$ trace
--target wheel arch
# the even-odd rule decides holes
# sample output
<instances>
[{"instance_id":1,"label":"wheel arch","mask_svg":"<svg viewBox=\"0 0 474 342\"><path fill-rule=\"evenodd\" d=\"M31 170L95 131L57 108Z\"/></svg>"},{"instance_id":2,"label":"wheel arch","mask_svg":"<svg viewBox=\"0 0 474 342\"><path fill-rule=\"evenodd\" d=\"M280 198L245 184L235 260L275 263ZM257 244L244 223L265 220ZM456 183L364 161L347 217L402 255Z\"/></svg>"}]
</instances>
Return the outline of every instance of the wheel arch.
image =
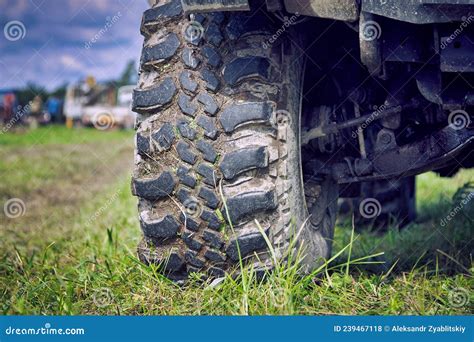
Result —
<instances>
[{"instance_id":1,"label":"wheel arch","mask_svg":"<svg viewBox=\"0 0 474 342\"><path fill-rule=\"evenodd\" d=\"M345 21L356 21L359 16L359 5L357 0L269 0L265 0L268 11L276 11L286 9L289 13L307 16L326 18ZM250 5L249 0L181 0L183 8L186 13L221 11L246 11L250 10Z\"/></svg>"}]
</instances>

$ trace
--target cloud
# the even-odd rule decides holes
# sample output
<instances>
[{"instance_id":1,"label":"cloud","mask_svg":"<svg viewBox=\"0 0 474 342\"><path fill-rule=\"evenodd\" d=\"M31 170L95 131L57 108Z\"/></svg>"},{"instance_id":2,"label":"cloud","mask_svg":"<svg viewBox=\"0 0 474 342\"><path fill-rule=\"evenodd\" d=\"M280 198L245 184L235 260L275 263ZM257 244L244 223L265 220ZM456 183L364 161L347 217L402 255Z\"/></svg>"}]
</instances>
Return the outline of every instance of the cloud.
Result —
<instances>
[{"instance_id":1,"label":"cloud","mask_svg":"<svg viewBox=\"0 0 474 342\"><path fill-rule=\"evenodd\" d=\"M26 12L28 7L28 0L19 0L15 1L7 0L0 0L0 5L1 11L4 16L15 18L19 18L23 15L22 14Z\"/></svg>"},{"instance_id":2,"label":"cloud","mask_svg":"<svg viewBox=\"0 0 474 342\"><path fill-rule=\"evenodd\" d=\"M2 52L0 56L0 88L23 87L29 80L51 89L65 82L74 82L88 75L93 75L99 80L107 80L117 78L130 58L138 62L143 39L139 32L142 12L149 6L145 0L97 0L93 1L75 0L49 1L45 0L0 0L0 21L1 29L10 20L21 20L25 26L27 33L24 39L13 42L6 40L0 32L0 48ZM120 11L121 17L87 49L85 45L106 25L104 24Z\"/></svg>"},{"instance_id":3,"label":"cloud","mask_svg":"<svg viewBox=\"0 0 474 342\"><path fill-rule=\"evenodd\" d=\"M79 62L76 58L70 55L63 55L60 57L60 61L63 66L68 69L73 70L84 70L85 68L85 66Z\"/></svg>"},{"instance_id":4,"label":"cloud","mask_svg":"<svg viewBox=\"0 0 474 342\"><path fill-rule=\"evenodd\" d=\"M116 4L111 4L110 2L104 1L92 1L91 3L87 4L87 7L91 10L95 10L104 11L108 10ZM70 10L77 11L83 8L85 3L84 0L70 0L69 3Z\"/></svg>"}]
</instances>

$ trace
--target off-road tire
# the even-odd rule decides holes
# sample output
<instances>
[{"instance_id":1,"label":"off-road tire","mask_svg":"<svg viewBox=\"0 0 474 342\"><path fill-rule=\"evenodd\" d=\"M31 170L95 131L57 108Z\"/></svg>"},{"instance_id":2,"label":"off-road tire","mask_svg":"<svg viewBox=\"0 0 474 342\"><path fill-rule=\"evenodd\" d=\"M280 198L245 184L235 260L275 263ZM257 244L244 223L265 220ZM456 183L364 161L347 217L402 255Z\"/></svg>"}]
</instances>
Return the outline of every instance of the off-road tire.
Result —
<instances>
[{"instance_id":1,"label":"off-road tire","mask_svg":"<svg viewBox=\"0 0 474 342\"><path fill-rule=\"evenodd\" d=\"M172 279L183 279L193 272L207 273L212 276L221 276L242 258L261 267L271 267L268 249L261 230L266 234L278 253L283 253L299 228L306 222L298 241L306 256L304 263L306 270L312 269L321 259L329 256L335 218L337 193L329 181L319 186L320 190L330 187L331 191L322 191L323 195L312 199L317 205L318 214L309 220L304 196L300 156L300 116L302 75L304 63L302 49L283 36L274 41L273 35L283 24L255 8L250 13L221 13L184 15L179 0L173 0L159 3L144 13L141 30L145 38L141 61L139 81L133 97L133 109L138 113L136 141L135 168L132 183L132 193L139 197L139 218L144 237L138 248L140 261L162 265L165 273Z\"/></svg>"}]
</instances>

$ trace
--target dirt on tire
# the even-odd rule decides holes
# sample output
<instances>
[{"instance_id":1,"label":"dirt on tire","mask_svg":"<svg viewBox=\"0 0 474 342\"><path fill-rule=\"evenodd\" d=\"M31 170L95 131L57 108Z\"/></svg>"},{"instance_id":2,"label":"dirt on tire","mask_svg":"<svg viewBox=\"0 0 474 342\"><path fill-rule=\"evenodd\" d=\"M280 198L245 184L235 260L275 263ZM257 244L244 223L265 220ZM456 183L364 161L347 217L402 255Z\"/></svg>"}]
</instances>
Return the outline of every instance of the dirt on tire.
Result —
<instances>
[{"instance_id":1,"label":"dirt on tire","mask_svg":"<svg viewBox=\"0 0 474 342\"><path fill-rule=\"evenodd\" d=\"M262 230L279 252L288 248L290 240L308 216L303 191L299 145L299 129L303 57L297 46L289 39L270 44L281 23L257 12L226 14L222 13L183 15L180 1L169 1L144 12L141 31L145 38L138 86L134 94L133 109L140 114L136 138L136 164L132 186L134 195L139 196L139 218L144 237L138 249L139 258L146 263L161 264L170 278L183 279L193 272L206 272L213 276L222 276L229 267L244 259L260 268L269 267L270 259ZM329 248L321 232L306 229L301 236L308 242L312 263L319 257L328 255Z\"/></svg>"}]
</instances>

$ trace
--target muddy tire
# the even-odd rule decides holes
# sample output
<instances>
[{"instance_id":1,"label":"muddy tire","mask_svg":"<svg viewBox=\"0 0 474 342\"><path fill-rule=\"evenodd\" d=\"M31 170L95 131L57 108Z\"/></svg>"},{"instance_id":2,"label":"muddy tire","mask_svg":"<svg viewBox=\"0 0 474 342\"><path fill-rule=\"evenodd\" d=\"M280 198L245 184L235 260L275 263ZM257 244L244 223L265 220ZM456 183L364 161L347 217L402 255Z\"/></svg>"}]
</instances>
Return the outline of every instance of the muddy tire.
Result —
<instances>
[{"instance_id":1,"label":"muddy tire","mask_svg":"<svg viewBox=\"0 0 474 342\"><path fill-rule=\"evenodd\" d=\"M136 141L135 169L132 184L133 194L139 197L139 218L144 237L138 248L140 261L161 265L165 273L172 279L183 279L193 272L207 273L212 276L221 276L241 259L263 268L272 266L262 229L279 253L287 248L290 240L308 217L303 188L299 143L302 72L304 63L299 49L289 39L282 37L271 45L271 37L283 24L261 12L183 15L179 0L158 4L144 13L141 31L145 38L138 85L134 93L133 108L138 113ZM334 190L330 195L320 196L319 209L321 217L312 219L315 225L308 221L299 238L300 246L304 240L305 265L307 271L329 255L335 216L328 218L327 204L320 203L334 196Z\"/></svg>"}]
</instances>

